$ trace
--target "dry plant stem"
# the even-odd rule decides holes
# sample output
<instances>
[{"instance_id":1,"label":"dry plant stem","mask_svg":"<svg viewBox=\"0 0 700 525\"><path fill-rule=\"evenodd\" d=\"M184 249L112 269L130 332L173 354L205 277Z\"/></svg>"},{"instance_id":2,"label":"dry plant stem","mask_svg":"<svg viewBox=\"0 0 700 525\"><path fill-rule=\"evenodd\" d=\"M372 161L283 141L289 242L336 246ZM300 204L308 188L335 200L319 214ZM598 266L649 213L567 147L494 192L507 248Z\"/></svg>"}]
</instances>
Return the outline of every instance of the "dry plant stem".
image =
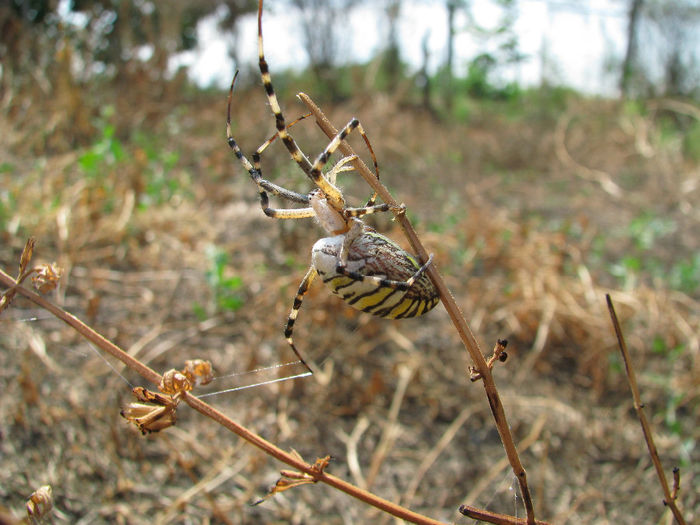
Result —
<instances>
[{"instance_id":1,"label":"dry plant stem","mask_svg":"<svg viewBox=\"0 0 700 525\"><path fill-rule=\"evenodd\" d=\"M421 525L444 525L444 523L419 514L379 497L372 493L355 486L339 478L325 472L318 472L313 467L292 454L287 453L261 437L238 424L223 414L194 396L187 394L182 397L183 401L199 412L213 419L218 423L277 459L313 477L316 481L325 483L354 497L401 519Z\"/></svg>"},{"instance_id":2,"label":"dry plant stem","mask_svg":"<svg viewBox=\"0 0 700 525\"><path fill-rule=\"evenodd\" d=\"M680 481L678 468L674 469L674 489L672 494L665 476L659 455L653 439L650 425L646 417L637 384L636 376L626 344L610 295L606 293L606 300L624 363L629 385L633 396L635 410L639 419L647 446L664 494L663 503L669 507L679 525L685 525L686 522L676 504L676 498Z\"/></svg>"},{"instance_id":3,"label":"dry plant stem","mask_svg":"<svg viewBox=\"0 0 700 525\"><path fill-rule=\"evenodd\" d=\"M118 359L145 378L157 385L161 379L161 375L130 355L74 316L36 293L23 287L9 275L0 270L0 283L25 297L63 321L96 346Z\"/></svg>"},{"instance_id":4,"label":"dry plant stem","mask_svg":"<svg viewBox=\"0 0 700 525\"><path fill-rule=\"evenodd\" d=\"M525 518L514 518L511 516L486 511L466 505L461 505L459 510L462 515L478 520L485 521L499 525L528 525L531 523ZM548 525L548 523L540 520L536 520L532 523L536 525Z\"/></svg>"},{"instance_id":5,"label":"dry plant stem","mask_svg":"<svg viewBox=\"0 0 700 525\"><path fill-rule=\"evenodd\" d=\"M673 482L672 499L676 500L678 493L680 489L680 470L678 467L674 467L673 472L674 484Z\"/></svg>"},{"instance_id":6,"label":"dry plant stem","mask_svg":"<svg viewBox=\"0 0 700 525\"><path fill-rule=\"evenodd\" d=\"M286 452L236 422L198 398L188 393L183 393L181 399L194 409L215 421L271 456L313 477L315 481L325 483L401 519L420 525L444 525L444 523L414 512L388 501L332 475L319 471L296 456ZM0 270L0 284L14 290L62 320L95 345L116 358L157 386L162 379L161 375L145 365L105 338L76 317L37 294L19 285L11 276Z\"/></svg>"},{"instance_id":7,"label":"dry plant stem","mask_svg":"<svg viewBox=\"0 0 700 525\"><path fill-rule=\"evenodd\" d=\"M36 241L33 237L30 237L25 245L21 255L18 276L15 282L14 286L8 288L0 297L0 313L8 307L16 294L16 288L30 275L35 271L34 269L27 271L27 267L32 257Z\"/></svg>"},{"instance_id":8,"label":"dry plant stem","mask_svg":"<svg viewBox=\"0 0 700 525\"><path fill-rule=\"evenodd\" d=\"M535 523L533 502L527 484L526 473L520 461L517 451L493 377L479 346L454 298L438 272L435 263L427 267L427 273L440 295L442 301L457 331L482 378L491 410L501 439L513 471L518 480L527 514L527 523L531 525ZM394 206L399 205L388 190L368 168L358 156L352 163L355 168L378 194L385 203ZM398 214L396 218L414 251L421 261L426 261L429 256L405 214ZM332 138L337 134L337 130L313 101L303 92L298 96L314 115L319 126L328 137ZM356 155L351 147L343 141L339 148L345 156Z\"/></svg>"}]
</instances>

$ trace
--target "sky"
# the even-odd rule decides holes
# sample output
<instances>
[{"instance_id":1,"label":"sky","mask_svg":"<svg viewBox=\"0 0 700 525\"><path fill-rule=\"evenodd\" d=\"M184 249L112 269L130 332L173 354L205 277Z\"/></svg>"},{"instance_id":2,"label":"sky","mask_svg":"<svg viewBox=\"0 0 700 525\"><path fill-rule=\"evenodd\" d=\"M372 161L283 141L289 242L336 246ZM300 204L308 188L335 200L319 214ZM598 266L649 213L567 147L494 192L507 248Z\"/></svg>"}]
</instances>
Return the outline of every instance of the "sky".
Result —
<instances>
[{"instance_id":1,"label":"sky","mask_svg":"<svg viewBox=\"0 0 700 525\"><path fill-rule=\"evenodd\" d=\"M554 84L563 84L591 94L615 95L619 74L605 71L605 66L612 58L619 64L625 52L627 19L625 10L626 2L611 0L592 0L586 3L549 0L518 0L518 17L514 26L521 52L528 56L523 63L502 72L504 80L516 80L524 86L540 84L545 64L547 78ZM244 69L257 61L257 34L256 16L252 14L239 20L239 34L236 41L237 54L244 62L234 65L228 53L227 40L216 28L216 17L210 17L200 22L198 29L199 44L196 50L182 54L173 60L172 67L189 64L191 77L200 85L228 86L234 69ZM399 40L402 58L414 70L418 69L422 60L421 41L427 33L430 53L429 69L434 72L445 60L447 37L445 1L403 0L399 23ZM294 11L276 9L265 9L263 24L266 57L272 69L304 68L308 61L303 46L303 36ZM365 62L379 51L386 38L386 20L381 10L363 5L352 10L346 25L351 30L340 36L343 55L353 62ZM455 63L457 74L465 74L467 61L489 48L466 31L461 31L455 39ZM472 0L473 11L478 23L488 27L496 23L501 12L490 0ZM464 16L456 19L458 26L467 24Z\"/></svg>"}]
</instances>

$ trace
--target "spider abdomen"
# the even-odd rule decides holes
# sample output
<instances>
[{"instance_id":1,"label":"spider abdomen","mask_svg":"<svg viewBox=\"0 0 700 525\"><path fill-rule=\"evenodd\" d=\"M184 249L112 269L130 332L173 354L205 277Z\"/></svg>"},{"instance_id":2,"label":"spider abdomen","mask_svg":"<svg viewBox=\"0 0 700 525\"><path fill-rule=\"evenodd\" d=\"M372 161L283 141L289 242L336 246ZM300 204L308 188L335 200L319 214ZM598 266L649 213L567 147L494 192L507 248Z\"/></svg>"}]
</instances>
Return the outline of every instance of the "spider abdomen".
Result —
<instances>
[{"instance_id":1,"label":"spider abdomen","mask_svg":"<svg viewBox=\"0 0 700 525\"><path fill-rule=\"evenodd\" d=\"M402 318L420 316L435 307L439 300L437 292L425 273L421 273L413 280L421 266L416 259L387 237L372 231L365 231L354 239L348 248L347 259L344 272L339 271L338 264L340 252L346 235L339 235L318 240L312 248L312 264L325 284L336 294L356 309L384 318Z\"/></svg>"}]
</instances>

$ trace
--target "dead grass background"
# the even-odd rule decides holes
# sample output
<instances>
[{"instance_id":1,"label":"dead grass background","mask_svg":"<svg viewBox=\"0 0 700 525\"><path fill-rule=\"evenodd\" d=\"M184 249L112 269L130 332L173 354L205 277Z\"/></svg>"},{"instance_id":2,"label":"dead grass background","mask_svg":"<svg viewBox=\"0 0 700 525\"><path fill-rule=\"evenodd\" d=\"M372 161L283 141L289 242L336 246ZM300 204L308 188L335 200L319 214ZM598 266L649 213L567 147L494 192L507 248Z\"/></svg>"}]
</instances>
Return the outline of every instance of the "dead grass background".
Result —
<instances>
[{"instance_id":1,"label":"dead grass background","mask_svg":"<svg viewBox=\"0 0 700 525\"><path fill-rule=\"evenodd\" d=\"M529 101L516 118L473 105L469 123L439 122L416 108L384 96L362 95L324 110L337 125L358 115L373 142L387 185L408 210L484 348L507 337L510 360L495 375L530 483L538 516L556 523L669 523L621 368L603 294L610 291L620 314L665 469L681 466L681 503L689 523L699 516L698 457L700 291L670 289L663 270L700 253L698 198L700 166L683 154L682 135L667 136L661 117L695 118L651 101L639 112L619 103L568 96L554 112ZM56 301L159 371L180 366L186 358L209 358L220 375L291 360L281 331L313 243L322 232L309 221L276 223L261 214L255 189L224 143L225 93L193 93L180 86L161 88L135 81L133 89L84 93L72 85L32 98L3 93L0 264L12 273L28 235L38 237L36 260L57 261L67 272ZM130 400L130 387L71 330L18 298L0 320L0 502L5 512L20 516L27 496L41 484L52 484L58 523L388 523L391 519L325 486L305 486L250 508L276 479L281 466L182 406L177 427L145 438L118 416L120 406ZM511 514L518 505L511 474L481 389L467 381L465 355L442 307L419 320L385 321L355 312L318 285L309 292L295 334L301 350L324 362L325 376L215 396L212 404L284 448L294 448L308 460L331 453L330 471L447 523L468 523L455 509L463 502ZM261 88L236 94L234 134L248 153L274 131ZM661 266L656 275L645 267L615 277L611 268L640 247L629 225L646 213L672 223L641 256ZM242 279L234 292L243 305L235 311L219 312L206 277L210 245L229 255L224 274ZM304 192L310 186L278 144L266 156L265 175ZM103 139L108 124L125 155L87 176L79 161ZM304 151L317 153L326 141L310 122L295 128ZM116 109L110 117L75 102L77 95ZM361 202L369 191L347 174L345 188ZM300 113L300 107L285 90L282 94L289 117ZM388 218L379 217L376 226L401 241ZM175 189L152 192L148 187L161 176ZM178 154L176 162L161 174L166 153Z\"/></svg>"}]
</instances>

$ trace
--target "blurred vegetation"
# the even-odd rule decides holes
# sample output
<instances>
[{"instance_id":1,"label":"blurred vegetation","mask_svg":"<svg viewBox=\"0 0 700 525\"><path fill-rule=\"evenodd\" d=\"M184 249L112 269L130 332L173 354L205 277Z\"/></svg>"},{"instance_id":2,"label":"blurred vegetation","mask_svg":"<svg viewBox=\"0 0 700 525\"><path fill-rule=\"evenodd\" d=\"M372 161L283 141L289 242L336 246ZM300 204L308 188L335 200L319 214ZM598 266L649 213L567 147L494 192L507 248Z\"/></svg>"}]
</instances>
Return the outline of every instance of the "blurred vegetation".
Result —
<instances>
[{"instance_id":1,"label":"blurred vegetation","mask_svg":"<svg viewBox=\"0 0 700 525\"><path fill-rule=\"evenodd\" d=\"M195 3L179 0L165 3L136 0L12 0L0 6L0 53L4 58L0 86L5 98L4 111L25 112L22 102L52 95L51 103L59 103L68 113L74 138L80 143L93 132L89 118L97 101L87 98L71 99L71 93L87 91L97 97L106 83L117 90L144 87L156 98L168 95L163 91L183 92L187 72L172 71L171 60L179 53L197 48L198 24L206 19L215 21L232 57L237 58L238 20L256 10L256 0L209 0ZM287 0L267 6L270 10L291 9L296 12L304 38L302 44L308 58L308 72L299 71L295 74L312 82L317 95L336 102L358 93L358 82L363 90L386 92L420 100L426 109L448 111L465 96L481 99L516 99L524 88L511 81L503 81L503 71L530 58L521 53L515 26L519 10L515 0L492 0L500 14L489 28L478 23L478 6L465 0L445 0L447 35L447 58L438 71L425 79L425 68L418 75L412 74L403 59L397 31L403 9L408 9L400 0L393 0L384 6L385 45L368 64L353 64L343 57L347 50L338 37L350 12L366 3L361 0ZM629 0L628 52L619 64L622 94L643 97L669 95L699 98L700 71L696 29L700 19L700 9L692 1ZM477 51L466 65L466 76L457 79L453 48L455 35L467 32L477 43ZM549 89L550 80L543 74L541 89ZM645 53L638 53L639 39L644 37ZM578 8L585 14L586 4ZM8 104L10 94L15 104ZM431 58L426 51L425 61Z\"/></svg>"}]
</instances>

